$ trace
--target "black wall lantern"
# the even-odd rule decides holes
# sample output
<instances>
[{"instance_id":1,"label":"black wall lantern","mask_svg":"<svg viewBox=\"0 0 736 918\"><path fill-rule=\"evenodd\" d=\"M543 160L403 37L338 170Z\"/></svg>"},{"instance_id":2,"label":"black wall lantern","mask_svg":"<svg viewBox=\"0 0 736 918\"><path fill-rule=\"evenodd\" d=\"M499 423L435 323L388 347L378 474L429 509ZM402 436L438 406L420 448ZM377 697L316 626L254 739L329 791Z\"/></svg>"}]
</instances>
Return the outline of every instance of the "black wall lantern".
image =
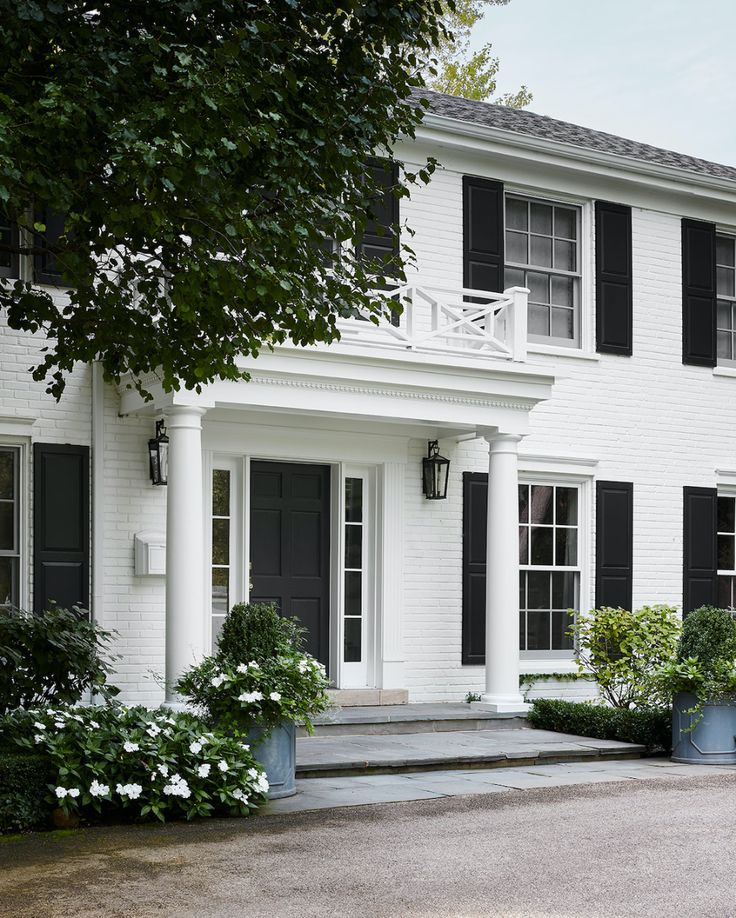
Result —
<instances>
[{"instance_id":1,"label":"black wall lantern","mask_svg":"<svg viewBox=\"0 0 736 918\"><path fill-rule=\"evenodd\" d=\"M168 457L169 439L166 433L165 425L163 419L156 422L156 436L148 441L150 471L151 483L158 486L167 484L168 470Z\"/></svg>"},{"instance_id":2,"label":"black wall lantern","mask_svg":"<svg viewBox=\"0 0 736 918\"><path fill-rule=\"evenodd\" d=\"M446 499L448 482L450 461L439 454L439 446L438 441L428 441L427 457L423 458L423 493L428 500L441 500Z\"/></svg>"}]
</instances>

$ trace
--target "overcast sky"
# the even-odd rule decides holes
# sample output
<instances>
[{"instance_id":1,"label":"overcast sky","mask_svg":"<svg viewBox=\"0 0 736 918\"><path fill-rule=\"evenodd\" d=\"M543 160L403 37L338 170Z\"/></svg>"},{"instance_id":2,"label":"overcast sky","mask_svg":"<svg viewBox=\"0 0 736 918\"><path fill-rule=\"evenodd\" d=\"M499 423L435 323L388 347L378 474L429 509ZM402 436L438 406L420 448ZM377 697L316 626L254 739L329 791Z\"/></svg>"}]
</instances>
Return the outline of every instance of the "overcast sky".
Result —
<instances>
[{"instance_id":1,"label":"overcast sky","mask_svg":"<svg viewBox=\"0 0 736 918\"><path fill-rule=\"evenodd\" d=\"M524 82L535 96L528 109L575 123L727 164L736 165L736 0L512 0L507 7L491 7L473 35L478 44L490 40L501 63L498 91L514 90Z\"/></svg>"}]
</instances>

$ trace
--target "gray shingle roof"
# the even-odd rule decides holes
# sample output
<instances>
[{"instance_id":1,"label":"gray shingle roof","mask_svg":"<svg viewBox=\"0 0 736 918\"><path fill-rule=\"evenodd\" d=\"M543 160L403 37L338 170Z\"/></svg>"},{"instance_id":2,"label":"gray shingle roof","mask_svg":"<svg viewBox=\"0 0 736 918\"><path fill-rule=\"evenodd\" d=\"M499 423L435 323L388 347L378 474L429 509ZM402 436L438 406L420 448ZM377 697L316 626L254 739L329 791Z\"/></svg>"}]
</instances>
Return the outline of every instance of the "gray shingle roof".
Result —
<instances>
[{"instance_id":1,"label":"gray shingle roof","mask_svg":"<svg viewBox=\"0 0 736 918\"><path fill-rule=\"evenodd\" d=\"M415 94L429 100L431 113L464 122L468 122L518 134L526 135L594 151L612 154L628 159L676 168L689 172L712 177L736 181L736 168L663 149L614 135L590 129L524 110L516 110L503 106L470 100L450 95L422 89Z\"/></svg>"}]
</instances>

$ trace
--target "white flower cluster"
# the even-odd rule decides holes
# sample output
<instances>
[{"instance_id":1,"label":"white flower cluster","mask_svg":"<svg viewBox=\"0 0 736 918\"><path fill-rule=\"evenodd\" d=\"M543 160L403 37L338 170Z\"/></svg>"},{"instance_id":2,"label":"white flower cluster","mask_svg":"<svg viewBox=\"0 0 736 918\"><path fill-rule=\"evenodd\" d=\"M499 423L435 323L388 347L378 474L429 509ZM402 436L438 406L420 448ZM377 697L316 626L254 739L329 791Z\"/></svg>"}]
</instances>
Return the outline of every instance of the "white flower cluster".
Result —
<instances>
[{"instance_id":1,"label":"white flower cluster","mask_svg":"<svg viewBox=\"0 0 736 918\"><path fill-rule=\"evenodd\" d=\"M208 777L212 766L208 763L204 763L199 765L197 769L197 775L202 778Z\"/></svg>"},{"instance_id":2,"label":"white flower cluster","mask_svg":"<svg viewBox=\"0 0 736 918\"><path fill-rule=\"evenodd\" d=\"M250 768L247 772L248 776L253 779L255 788L258 792L263 794L267 793L270 785L264 772L260 772L257 768Z\"/></svg>"},{"instance_id":3,"label":"white flower cluster","mask_svg":"<svg viewBox=\"0 0 736 918\"><path fill-rule=\"evenodd\" d=\"M271 700L276 701L280 701L282 696L279 692L275 691L272 691L269 696Z\"/></svg>"},{"instance_id":4,"label":"white flower cluster","mask_svg":"<svg viewBox=\"0 0 736 918\"><path fill-rule=\"evenodd\" d=\"M110 790L108 785L102 784L95 779L90 786L89 792L92 797L96 797L107 796Z\"/></svg>"},{"instance_id":5,"label":"white flower cluster","mask_svg":"<svg viewBox=\"0 0 736 918\"><path fill-rule=\"evenodd\" d=\"M191 795L191 791L186 780L177 773L172 776L169 784L165 785L163 789L163 793L169 796L177 796L187 800Z\"/></svg>"},{"instance_id":6,"label":"white flower cluster","mask_svg":"<svg viewBox=\"0 0 736 918\"><path fill-rule=\"evenodd\" d=\"M243 804L248 804L249 798L242 789L237 788L231 792L235 799L239 801Z\"/></svg>"},{"instance_id":7,"label":"white flower cluster","mask_svg":"<svg viewBox=\"0 0 736 918\"><path fill-rule=\"evenodd\" d=\"M139 751L140 748L138 742L126 741L123 745L124 751L129 752Z\"/></svg>"},{"instance_id":8,"label":"white flower cluster","mask_svg":"<svg viewBox=\"0 0 736 918\"><path fill-rule=\"evenodd\" d=\"M119 783L116 787L116 792L123 797L127 797L132 800L138 799L142 793L143 789L141 785L136 783L130 783L123 785Z\"/></svg>"},{"instance_id":9,"label":"white flower cluster","mask_svg":"<svg viewBox=\"0 0 736 918\"><path fill-rule=\"evenodd\" d=\"M249 669L255 670L259 670L260 668L259 664L255 661L251 661L248 663L240 663L236 668L237 672L243 674L247 673Z\"/></svg>"},{"instance_id":10,"label":"white flower cluster","mask_svg":"<svg viewBox=\"0 0 736 918\"><path fill-rule=\"evenodd\" d=\"M219 673L211 679L211 685L216 688L217 688L225 682L230 680L226 673Z\"/></svg>"},{"instance_id":11,"label":"white flower cluster","mask_svg":"<svg viewBox=\"0 0 736 918\"><path fill-rule=\"evenodd\" d=\"M245 703L251 703L262 700L264 696L261 692L257 691L251 692L243 692L238 696L238 700Z\"/></svg>"},{"instance_id":12,"label":"white flower cluster","mask_svg":"<svg viewBox=\"0 0 736 918\"><path fill-rule=\"evenodd\" d=\"M58 799L62 800L66 797L75 798L79 797L81 791L77 788L70 788L68 789L61 786L55 787L55 793Z\"/></svg>"}]
</instances>

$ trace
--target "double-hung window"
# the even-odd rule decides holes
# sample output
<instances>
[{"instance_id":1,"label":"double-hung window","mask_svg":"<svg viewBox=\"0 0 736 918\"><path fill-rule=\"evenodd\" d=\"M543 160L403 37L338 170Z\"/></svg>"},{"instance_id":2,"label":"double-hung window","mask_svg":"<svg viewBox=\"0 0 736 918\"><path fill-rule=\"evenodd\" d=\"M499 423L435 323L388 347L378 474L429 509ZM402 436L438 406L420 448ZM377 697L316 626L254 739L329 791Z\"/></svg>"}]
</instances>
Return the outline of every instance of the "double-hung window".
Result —
<instances>
[{"instance_id":1,"label":"double-hung window","mask_svg":"<svg viewBox=\"0 0 736 918\"><path fill-rule=\"evenodd\" d=\"M574 620L568 610L578 611L580 588L580 490L578 486L541 483L519 484L520 638L520 651L528 657L539 656L572 657L574 643L568 632Z\"/></svg>"},{"instance_id":2,"label":"double-hung window","mask_svg":"<svg viewBox=\"0 0 736 918\"><path fill-rule=\"evenodd\" d=\"M717 584L718 605L723 608L736 608L736 497L719 495L717 501L717 563L718 567Z\"/></svg>"},{"instance_id":3,"label":"double-hung window","mask_svg":"<svg viewBox=\"0 0 736 918\"><path fill-rule=\"evenodd\" d=\"M580 249L581 229L581 207L528 198L510 194L505 197L505 287L520 286L529 288L528 339L533 342L576 347L580 345L581 257Z\"/></svg>"},{"instance_id":4,"label":"double-hung window","mask_svg":"<svg viewBox=\"0 0 736 918\"><path fill-rule=\"evenodd\" d=\"M0 607L19 604L20 529L20 488L19 484L20 448L0 446Z\"/></svg>"},{"instance_id":5,"label":"double-hung window","mask_svg":"<svg viewBox=\"0 0 736 918\"><path fill-rule=\"evenodd\" d=\"M717 337L717 359L719 364L736 365L736 237L721 235L717 235L716 240Z\"/></svg>"}]
</instances>

